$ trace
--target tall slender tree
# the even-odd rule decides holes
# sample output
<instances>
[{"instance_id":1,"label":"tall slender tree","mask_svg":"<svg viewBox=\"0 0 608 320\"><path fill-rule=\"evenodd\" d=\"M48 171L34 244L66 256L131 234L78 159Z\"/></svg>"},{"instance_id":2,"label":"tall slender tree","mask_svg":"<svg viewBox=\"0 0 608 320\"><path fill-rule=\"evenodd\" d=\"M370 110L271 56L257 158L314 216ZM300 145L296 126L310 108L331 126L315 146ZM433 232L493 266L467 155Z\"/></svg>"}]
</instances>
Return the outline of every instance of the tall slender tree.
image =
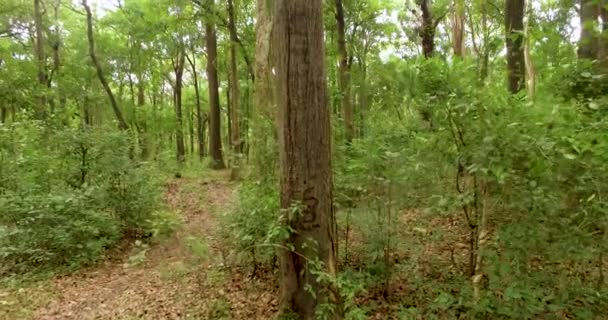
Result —
<instances>
[{"instance_id":1,"label":"tall slender tree","mask_svg":"<svg viewBox=\"0 0 608 320\"><path fill-rule=\"evenodd\" d=\"M334 303L336 298L326 283L321 283L315 275L314 268L321 267L323 271L332 275L336 273L335 224L332 201L330 114L327 99L322 0L290 0L286 1L274 1L273 14L273 45L272 58L275 71L275 97L278 108L278 121L280 164L280 200L284 220L293 231L279 254L281 282L281 306L283 313L295 313L302 320L314 319L317 307L327 299ZM321 266L311 263L311 261L321 261Z\"/></svg>"},{"instance_id":2,"label":"tall slender tree","mask_svg":"<svg viewBox=\"0 0 608 320\"><path fill-rule=\"evenodd\" d=\"M42 15L43 15L41 7L41 0L34 0L34 15L35 37L35 53L37 64L37 77L41 89L47 86L47 77L46 62L45 47L43 19ZM40 100L37 112L37 117L42 118L47 111L46 108L46 94L40 92Z\"/></svg>"},{"instance_id":3,"label":"tall slender tree","mask_svg":"<svg viewBox=\"0 0 608 320\"><path fill-rule=\"evenodd\" d=\"M175 77L174 96L174 104L176 116L176 152L178 163L185 163L185 147L183 127L182 93L183 89L183 76L185 61L185 50L180 43L177 53L177 57L173 61L173 65Z\"/></svg>"},{"instance_id":4,"label":"tall slender tree","mask_svg":"<svg viewBox=\"0 0 608 320\"><path fill-rule=\"evenodd\" d=\"M230 61L229 84L230 103L231 135L230 140L234 152L238 154L242 153L242 149L243 145L240 127L240 96L238 70L237 57L237 49L238 41L234 0L227 0L228 22L228 26L230 37Z\"/></svg>"},{"instance_id":5,"label":"tall slender tree","mask_svg":"<svg viewBox=\"0 0 608 320\"><path fill-rule=\"evenodd\" d=\"M97 75L110 101L113 111L118 122L118 127L123 130L129 129L129 127L123 116L116 99L108 82L105 77L102 67L98 59L96 54L93 27L93 17L89 6L86 0L81 0L86 13L87 29L87 35L89 50L89 55L96 70Z\"/></svg>"},{"instance_id":6,"label":"tall slender tree","mask_svg":"<svg viewBox=\"0 0 608 320\"><path fill-rule=\"evenodd\" d=\"M525 0L505 0L505 29L506 37L507 59L508 88L511 93L517 93L525 88L525 77L526 71L524 49L524 18Z\"/></svg>"},{"instance_id":7,"label":"tall slender tree","mask_svg":"<svg viewBox=\"0 0 608 320\"><path fill-rule=\"evenodd\" d=\"M206 34L207 68L207 74L209 97L209 150L212 160L211 168L216 169L221 169L225 168L222 151L221 132L221 125L219 83L217 69L217 38L215 25L213 19L207 19L205 26ZM210 13L215 5L214 0L207 0L206 5Z\"/></svg>"},{"instance_id":8,"label":"tall slender tree","mask_svg":"<svg viewBox=\"0 0 608 320\"><path fill-rule=\"evenodd\" d=\"M350 143L354 137L354 119L350 85L351 75L350 65L348 61L348 53L346 45L345 18L343 2L342 0L335 0L336 13L335 14L337 29L337 44L339 59L339 82L341 106L344 120L346 141Z\"/></svg>"}]
</instances>

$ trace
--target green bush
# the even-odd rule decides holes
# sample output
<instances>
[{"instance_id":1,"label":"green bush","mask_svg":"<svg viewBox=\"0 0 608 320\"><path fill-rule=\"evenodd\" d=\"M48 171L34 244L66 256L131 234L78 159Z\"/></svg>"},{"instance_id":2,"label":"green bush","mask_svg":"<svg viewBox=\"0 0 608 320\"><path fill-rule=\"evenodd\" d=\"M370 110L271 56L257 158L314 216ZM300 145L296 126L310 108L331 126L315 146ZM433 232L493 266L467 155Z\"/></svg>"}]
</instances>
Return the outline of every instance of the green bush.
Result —
<instances>
[{"instance_id":1,"label":"green bush","mask_svg":"<svg viewBox=\"0 0 608 320\"><path fill-rule=\"evenodd\" d=\"M164 233L171 224L165 215L158 214L161 190L159 180L154 176L150 165L134 159L128 134L109 128L98 128L85 130L64 128L58 129L20 123L15 123L9 126L0 126L0 213L0 255L3 259L3 269L0 273L21 273L42 270L60 269L64 267L71 269L94 262L101 257L105 249L113 246L122 238Z\"/></svg>"},{"instance_id":2,"label":"green bush","mask_svg":"<svg viewBox=\"0 0 608 320\"><path fill-rule=\"evenodd\" d=\"M89 207L91 200L91 195L78 192L42 195L23 194L5 195L0 200L0 210L3 214L0 218L0 256L3 261L1 273L17 273L29 271L36 268L59 267L63 266L74 267L91 263L96 261L106 249L116 243L119 238L119 225L109 214L95 210Z\"/></svg>"}]
</instances>

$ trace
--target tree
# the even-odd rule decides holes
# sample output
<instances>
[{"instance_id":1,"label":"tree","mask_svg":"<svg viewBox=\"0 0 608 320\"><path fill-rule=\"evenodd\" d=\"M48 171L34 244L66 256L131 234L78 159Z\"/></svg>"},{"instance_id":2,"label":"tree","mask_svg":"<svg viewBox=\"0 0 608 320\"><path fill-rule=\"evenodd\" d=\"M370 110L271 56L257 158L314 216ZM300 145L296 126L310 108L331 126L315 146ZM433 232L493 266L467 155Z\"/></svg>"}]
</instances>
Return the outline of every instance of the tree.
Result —
<instances>
[{"instance_id":1,"label":"tree","mask_svg":"<svg viewBox=\"0 0 608 320\"><path fill-rule=\"evenodd\" d=\"M34 0L34 10L35 38L35 52L37 63L37 74L40 90L47 86L46 55L45 54L45 44L43 32L43 28L41 4L41 0ZM37 112L38 117L41 119L46 112L46 98L44 93L40 93L40 100Z\"/></svg>"},{"instance_id":2,"label":"tree","mask_svg":"<svg viewBox=\"0 0 608 320\"><path fill-rule=\"evenodd\" d=\"M207 66L207 75L209 94L209 150L212 160L211 168L216 169L221 169L225 168L222 152L221 131L221 125L219 91L219 83L217 71L217 38L214 21L208 19L205 26L206 34ZM214 6L214 0L207 0L207 4L210 9Z\"/></svg>"},{"instance_id":3,"label":"tree","mask_svg":"<svg viewBox=\"0 0 608 320\"><path fill-rule=\"evenodd\" d=\"M194 83L195 98L196 108L196 117L198 149L199 159L202 160L205 154L204 137L204 119L202 112L199 83L198 76L198 72L196 66L196 60L195 56L196 54L193 50L191 59L187 54L186 57L187 61L189 62Z\"/></svg>"},{"instance_id":4,"label":"tree","mask_svg":"<svg viewBox=\"0 0 608 320\"><path fill-rule=\"evenodd\" d=\"M463 0L453 0L452 5L451 21L452 27L452 42L453 52L455 56L460 57L464 57L464 45L465 11L465 5Z\"/></svg>"},{"instance_id":5,"label":"tree","mask_svg":"<svg viewBox=\"0 0 608 320\"><path fill-rule=\"evenodd\" d=\"M433 13L431 7L431 0L417 0L420 7L422 24L419 30L419 35L421 39L423 51L425 58L429 58L434 55L435 47L435 35L437 27L440 22L447 13L447 11L441 15L434 19Z\"/></svg>"},{"instance_id":6,"label":"tree","mask_svg":"<svg viewBox=\"0 0 608 320\"><path fill-rule=\"evenodd\" d=\"M350 65L348 61L348 54L346 46L345 21L344 9L342 0L335 0L336 12L335 16L337 27L337 41L339 60L339 77L340 97L345 127L346 143L350 143L354 137L354 124L350 85Z\"/></svg>"},{"instance_id":7,"label":"tree","mask_svg":"<svg viewBox=\"0 0 608 320\"><path fill-rule=\"evenodd\" d=\"M303 320L314 319L317 307L327 299L333 303L336 299L327 283L321 283L315 275L314 268L320 267L310 262L321 261L323 270L316 270L332 275L336 273L335 222L333 211L330 153L330 113L328 107L324 56L325 52L323 27L322 0L274 1L273 16L272 62L276 73L275 84L275 97L278 108L278 122L280 165L280 198L283 220L293 230L279 254L281 283L281 307L284 314L293 312Z\"/></svg>"},{"instance_id":8,"label":"tree","mask_svg":"<svg viewBox=\"0 0 608 320\"><path fill-rule=\"evenodd\" d=\"M123 116L116 99L109 84L104 75L102 67L96 56L94 36L93 29L93 19L91 11L88 5L87 0L82 0L82 4L84 8L86 13L87 29L87 35L89 51L89 55L96 70L97 76L103 87L110 101L113 111L118 122L118 127L123 130L128 130L129 127Z\"/></svg>"},{"instance_id":9,"label":"tree","mask_svg":"<svg viewBox=\"0 0 608 320\"><path fill-rule=\"evenodd\" d=\"M578 57L581 59L594 59L598 58L599 48L598 44L599 44L597 35L595 29L598 23L598 19L600 14L599 0L580 0L580 7L579 12L581 24L581 31L578 46Z\"/></svg>"},{"instance_id":10,"label":"tree","mask_svg":"<svg viewBox=\"0 0 608 320\"><path fill-rule=\"evenodd\" d=\"M507 60L508 88L511 93L517 93L525 88L525 75L526 73L524 49L524 19L525 0L505 0L505 30L506 34Z\"/></svg>"},{"instance_id":11,"label":"tree","mask_svg":"<svg viewBox=\"0 0 608 320\"><path fill-rule=\"evenodd\" d=\"M237 45L238 39L236 25L236 15L233 0L227 0L228 22L228 26L230 37L230 59L229 86L230 102L231 140L233 151L238 154L242 153L243 146L240 128L239 105L240 95L237 62Z\"/></svg>"},{"instance_id":12,"label":"tree","mask_svg":"<svg viewBox=\"0 0 608 320\"><path fill-rule=\"evenodd\" d=\"M181 44L177 50L177 58L173 61L173 65L175 77L174 96L174 102L176 117L176 145L177 159L179 163L185 162L185 146L183 128L182 96L183 82L183 75L185 63L185 50Z\"/></svg>"}]
</instances>

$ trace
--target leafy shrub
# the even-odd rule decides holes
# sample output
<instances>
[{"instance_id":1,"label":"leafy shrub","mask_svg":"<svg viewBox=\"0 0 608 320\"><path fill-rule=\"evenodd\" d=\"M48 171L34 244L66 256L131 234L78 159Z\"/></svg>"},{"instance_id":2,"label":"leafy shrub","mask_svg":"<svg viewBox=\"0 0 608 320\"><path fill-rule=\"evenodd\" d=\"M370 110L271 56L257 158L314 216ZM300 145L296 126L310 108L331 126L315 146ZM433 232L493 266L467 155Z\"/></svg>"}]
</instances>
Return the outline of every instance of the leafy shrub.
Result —
<instances>
[{"instance_id":1,"label":"leafy shrub","mask_svg":"<svg viewBox=\"0 0 608 320\"><path fill-rule=\"evenodd\" d=\"M4 272L18 273L67 267L73 268L94 262L110 247L123 237L136 237L151 234L166 233L174 224L168 215L159 213L160 185L152 173L150 165L131 158L131 142L127 134L108 128L99 128L83 130L66 128L59 130L41 126L17 123L8 126L0 126L0 158L3 164L0 170L0 243Z\"/></svg>"},{"instance_id":2,"label":"leafy shrub","mask_svg":"<svg viewBox=\"0 0 608 320\"><path fill-rule=\"evenodd\" d=\"M34 195L8 195L0 199L0 209L3 213L0 219L0 256L4 262L0 273L29 271L39 267L57 267L62 266L75 267L94 262L99 258L106 248L112 246L119 238L119 227L116 221L108 214L94 210L88 206L91 200L91 194L73 193Z\"/></svg>"}]
</instances>

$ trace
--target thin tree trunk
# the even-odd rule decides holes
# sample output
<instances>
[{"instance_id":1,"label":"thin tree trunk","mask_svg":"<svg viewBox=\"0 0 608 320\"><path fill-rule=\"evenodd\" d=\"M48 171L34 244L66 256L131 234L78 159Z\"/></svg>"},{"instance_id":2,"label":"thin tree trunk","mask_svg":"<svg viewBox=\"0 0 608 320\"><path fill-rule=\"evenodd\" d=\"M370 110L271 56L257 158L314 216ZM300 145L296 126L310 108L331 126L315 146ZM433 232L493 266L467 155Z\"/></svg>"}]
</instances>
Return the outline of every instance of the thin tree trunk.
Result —
<instances>
[{"instance_id":1,"label":"thin tree trunk","mask_svg":"<svg viewBox=\"0 0 608 320\"><path fill-rule=\"evenodd\" d=\"M339 82L341 106L344 118L345 134L347 143L350 143L354 137L354 119L351 95L351 88L350 84L351 78L350 71L350 66L348 62L348 54L346 46L345 23L344 9L342 0L335 0L336 12L335 16L337 25L337 38L339 61Z\"/></svg>"},{"instance_id":2,"label":"thin tree trunk","mask_svg":"<svg viewBox=\"0 0 608 320\"><path fill-rule=\"evenodd\" d=\"M127 130L130 128L124 118L116 100L112 91L104 75L102 67L97 58L95 50L94 36L93 31L93 21L92 14L90 8L87 3L87 0L82 0L82 4L86 12L87 22L87 36L89 48L89 54L92 61L96 69L97 75L110 101L113 110L115 115L118 122L118 127L122 130Z\"/></svg>"},{"instance_id":3,"label":"thin tree trunk","mask_svg":"<svg viewBox=\"0 0 608 320\"><path fill-rule=\"evenodd\" d=\"M177 54L177 58L174 64L175 79L174 96L174 101L176 116L176 145L177 159L179 163L185 163L185 145L183 129L183 122L182 99L183 75L185 60L185 56L184 49L180 47Z\"/></svg>"},{"instance_id":4,"label":"thin tree trunk","mask_svg":"<svg viewBox=\"0 0 608 320\"><path fill-rule=\"evenodd\" d=\"M287 1L274 1L273 16L273 66L276 72L275 97L279 111L278 119L279 135L281 206L285 221L294 230L279 253L281 284L281 309L283 314L295 313L302 320L315 319L316 308L327 299L331 303L336 303L337 297L328 283L319 281L315 275L315 271L336 275L335 224L332 201L330 112L328 107L326 82L322 0L291 0ZM320 261L322 265L311 264L311 261ZM299 208L297 213L292 215L294 207Z\"/></svg>"},{"instance_id":5,"label":"thin tree trunk","mask_svg":"<svg viewBox=\"0 0 608 320\"><path fill-rule=\"evenodd\" d=\"M38 81L41 87L42 88L47 86L46 56L45 55L45 44L43 32L42 12L41 5L41 0L34 0L34 14L35 34L36 38L35 45L35 52L37 64L37 75ZM40 100L37 112L37 117L40 119L44 118L46 113L46 95L43 91L40 95Z\"/></svg>"},{"instance_id":6,"label":"thin tree trunk","mask_svg":"<svg viewBox=\"0 0 608 320\"><path fill-rule=\"evenodd\" d=\"M238 41L236 26L236 17L233 0L227 0L229 24L228 24L231 42L230 45L230 74L229 78L230 86L230 97L231 139L231 143L233 150L236 154L242 153L242 142L240 128L240 119L239 115L240 111L240 95L238 74L237 65L237 39Z\"/></svg>"},{"instance_id":7,"label":"thin tree trunk","mask_svg":"<svg viewBox=\"0 0 608 320\"><path fill-rule=\"evenodd\" d=\"M530 54L530 45L531 47L530 38L530 25L533 18L533 9L531 0L527 0L527 13L528 17L527 22L525 26L525 43L524 54L525 62L527 77L527 82L528 96L533 99L535 95L536 83L536 70Z\"/></svg>"},{"instance_id":8,"label":"thin tree trunk","mask_svg":"<svg viewBox=\"0 0 608 320\"><path fill-rule=\"evenodd\" d=\"M193 50L192 59L188 56L186 57L190 65L194 82L194 86L196 105L196 113L197 135L198 149L199 159L202 160L204 156L204 138L203 121L203 117L200 98L200 92L198 78L198 73L196 69L196 60L194 51Z\"/></svg>"},{"instance_id":9,"label":"thin tree trunk","mask_svg":"<svg viewBox=\"0 0 608 320\"><path fill-rule=\"evenodd\" d=\"M225 168L222 152L221 129L220 101L219 92L219 83L217 71L217 40L215 26L212 21L207 21L205 29L206 29L207 68L207 74L209 93L209 150L212 160L211 169L221 169ZM207 0L210 7L214 5L213 0Z\"/></svg>"},{"instance_id":10,"label":"thin tree trunk","mask_svg":"<svg viewBox=\"0 0 608 320\"><path fill-rule=\"evenodd\" d=\"M525 75L524 36L524 25L523 21L525 4L525 0L506 0L505 5L505 24L506 36L507 58L508 88L510 92L514 94L525 88Z\"/></svg>"}]
</instances>

